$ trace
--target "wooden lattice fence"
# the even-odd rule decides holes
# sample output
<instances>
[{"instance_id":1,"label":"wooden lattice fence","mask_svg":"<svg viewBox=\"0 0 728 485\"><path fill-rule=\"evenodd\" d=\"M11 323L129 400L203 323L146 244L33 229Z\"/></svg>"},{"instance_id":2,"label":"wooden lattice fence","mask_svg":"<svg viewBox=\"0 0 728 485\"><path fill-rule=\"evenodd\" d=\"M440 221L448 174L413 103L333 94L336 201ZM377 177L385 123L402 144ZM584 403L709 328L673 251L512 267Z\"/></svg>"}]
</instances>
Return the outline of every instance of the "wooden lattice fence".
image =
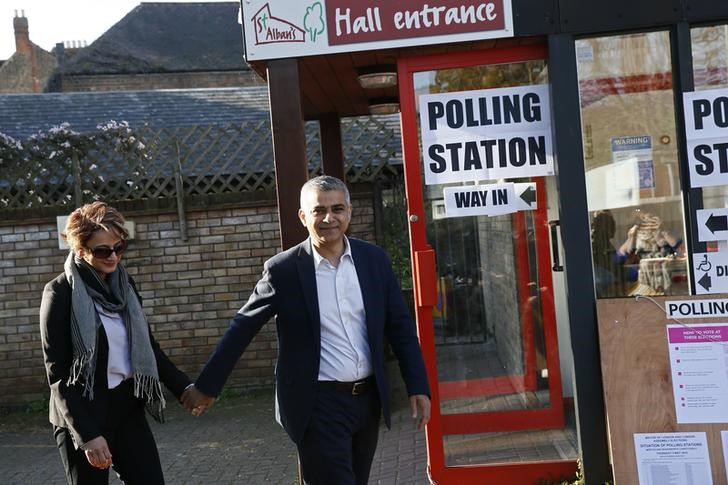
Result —
<instances>
[{"instance_id":1,"label":"wooden lattice fence","mask_svg":"<svg viewBox=\"0 0 728 485\"><path fill-rule=\"evenodd\" d=\"M0 219L15 219L29 210L54 208L61 213L86 202L101 199L112 202L163 199L194 201L199 196L269 192L276 188L270 127L268 120L238 124L176 127L172 128L145 125L133 128L134 149L129 148L113 138L91 138L90 142L80 147L66 150L63 143L49 155L45 152L26 150L23 157L0 156ZM398 118L389 117L360 117L342 121L342 136L348 181L352 183L372 182L390 179L401 172L401 150ZM317 122L308 122L305 130L310 174L321 172L320 136Z\"/></svg>"}]
</instances>

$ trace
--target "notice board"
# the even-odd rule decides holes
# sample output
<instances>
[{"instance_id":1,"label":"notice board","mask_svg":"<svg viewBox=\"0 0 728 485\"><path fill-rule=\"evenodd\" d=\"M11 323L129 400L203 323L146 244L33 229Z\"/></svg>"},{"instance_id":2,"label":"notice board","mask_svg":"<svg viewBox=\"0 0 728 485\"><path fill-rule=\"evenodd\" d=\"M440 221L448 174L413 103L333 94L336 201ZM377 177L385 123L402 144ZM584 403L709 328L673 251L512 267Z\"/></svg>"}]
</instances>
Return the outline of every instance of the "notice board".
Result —
<instances>
[{"instance_id":1,"label":"notice board","mask_svg":"<svg viewBox=\"0 0 728 485\"><path fill-rule=\"evenodd\" d=\"M667 317L664 309L666 302L678 300L703 300L714 299L719 295L683 296L597 300L597 309L603 383L610 444L610 451L616 485L638 485L638 469L634 435L640 433L706 432L713 485L728 485L725 461L722 447L721 430L728 430L728 423L677 424L671 368L666 326L679 323ZM688 326L703 323L728 323L728 317L677 319Z\"/></svg>"}]
</instances>

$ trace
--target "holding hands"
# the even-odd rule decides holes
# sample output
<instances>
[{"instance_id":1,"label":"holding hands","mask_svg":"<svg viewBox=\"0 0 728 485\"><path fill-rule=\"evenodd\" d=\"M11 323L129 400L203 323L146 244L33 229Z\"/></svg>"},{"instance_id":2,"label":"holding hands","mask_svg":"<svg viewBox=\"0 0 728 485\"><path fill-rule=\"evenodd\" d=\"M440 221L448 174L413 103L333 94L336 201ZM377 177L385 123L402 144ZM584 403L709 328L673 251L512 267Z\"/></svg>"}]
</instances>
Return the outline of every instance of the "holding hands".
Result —
<instances>
[{"instance_id":1,"label":"holding hands","mask_svg":"<svg viewBox=\"0 0 728 485\"><path fill-rule=\"evenodd\" d=\"M187 411L188 411L194 416L201 416L209 407L213 405L215 398L208 396L197 389L193 383L185 389L180 398L181 403Z\"/></svg>"}]
</instances>

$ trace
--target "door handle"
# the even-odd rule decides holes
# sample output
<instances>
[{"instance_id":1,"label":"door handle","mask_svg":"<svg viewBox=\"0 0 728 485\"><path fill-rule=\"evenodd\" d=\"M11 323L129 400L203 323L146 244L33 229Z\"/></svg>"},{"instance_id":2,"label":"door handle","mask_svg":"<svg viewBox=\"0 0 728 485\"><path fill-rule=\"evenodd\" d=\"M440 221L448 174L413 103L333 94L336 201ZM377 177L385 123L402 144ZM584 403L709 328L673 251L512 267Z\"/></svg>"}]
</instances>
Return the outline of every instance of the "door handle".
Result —
<instances>
[{"instance_id":1,"label":"door handle","mask_svg":"<svg viewBox=\"0 0 728 485\"><path fill-rule=\"evenodd\" d=\"M416 291L415 290L416 302L417 307L433 306L437 305L436 275L435 251L431 250L417 251L415 253Z\"/></svg>"},{"instance_id":2,"label":"door handle","mask_svg":"<svg viewBox=\"0 0 728 485\"><path fill-rule=\"evenodd\" d=\"M560 227L560 220L553 220L549 221L551 240L552 256L552 260L553 264L552 269L555 272L562 272L564 269L560 262L558 239L558 234L557 227Z\"/></svg>"}]
</instances>

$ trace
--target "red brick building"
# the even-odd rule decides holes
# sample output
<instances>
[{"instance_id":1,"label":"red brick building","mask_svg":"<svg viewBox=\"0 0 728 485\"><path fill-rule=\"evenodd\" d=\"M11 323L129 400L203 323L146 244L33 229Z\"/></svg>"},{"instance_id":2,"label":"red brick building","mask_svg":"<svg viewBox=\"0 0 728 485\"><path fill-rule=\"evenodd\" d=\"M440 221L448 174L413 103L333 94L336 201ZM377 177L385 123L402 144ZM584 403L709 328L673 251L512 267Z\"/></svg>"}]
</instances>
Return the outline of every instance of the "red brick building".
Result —
<instances>
[{"instance_id":1,"label":"red brick building","mask_svg":"<svg viewBox=\"0 0 728 485\"><path fill-rule=\"evenodd\" d=\"M37 93L46 91L56 68L56 60L54 55L44 50L30 40L28 20L22 12L19 16L16 10L16 15L13 20L16 48L15 53L0 65L0 93Z\"/></svg>"}]
</instances>

